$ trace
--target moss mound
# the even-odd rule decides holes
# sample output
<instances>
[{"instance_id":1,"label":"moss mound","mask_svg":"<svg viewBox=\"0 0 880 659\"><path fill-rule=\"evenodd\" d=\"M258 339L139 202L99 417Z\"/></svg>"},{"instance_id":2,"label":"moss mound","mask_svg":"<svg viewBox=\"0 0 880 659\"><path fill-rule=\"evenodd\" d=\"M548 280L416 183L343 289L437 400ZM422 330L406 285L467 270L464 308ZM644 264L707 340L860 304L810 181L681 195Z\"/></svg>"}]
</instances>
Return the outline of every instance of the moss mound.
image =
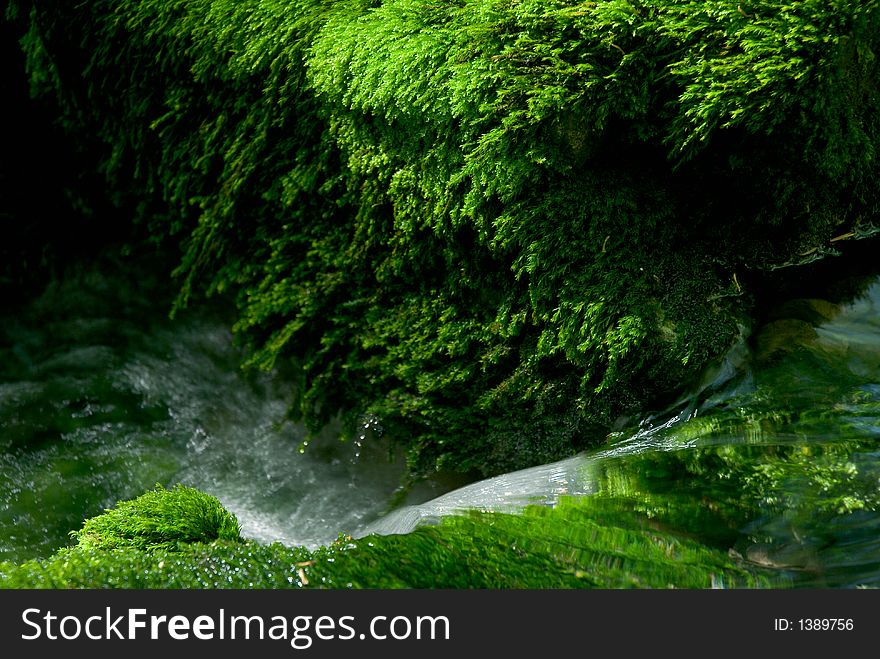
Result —
<instances>
[{"instance_id":1,"label":"moss mound","mask_svg":"<svg viewBox=\"0 0 880 659\"><path fill-rule=\"evenodd\" d=\"M216 540L235 542L240 539L240 531L237 519L223 507L219 500L198 490L178 485L169 490L157 485L155 489L132 500L119 502L116 506L95 517L86 520L81 529L70 534L77 540L77 548L82 550L143 549L162 549L173 550L190 543L206 543Z\"/></svg>"}]
</instances>

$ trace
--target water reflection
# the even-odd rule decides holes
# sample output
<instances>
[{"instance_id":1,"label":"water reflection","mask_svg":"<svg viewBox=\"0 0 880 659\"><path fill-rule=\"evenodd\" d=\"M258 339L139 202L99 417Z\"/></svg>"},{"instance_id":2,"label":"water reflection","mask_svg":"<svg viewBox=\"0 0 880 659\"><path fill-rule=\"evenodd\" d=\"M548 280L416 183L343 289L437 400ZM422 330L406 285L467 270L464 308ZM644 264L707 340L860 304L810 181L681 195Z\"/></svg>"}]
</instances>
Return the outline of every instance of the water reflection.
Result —
<instances>
[{"instance_id":1,"label":"water reflection","mask_svg":"<svg viewBox=\"0 0 880 659\"><path fill-rule=\"evenodd\" d=\"M710 371L696 393L680 401L670 412L649 417L640 426L614 435L606 446L561 462L482 481L423 504L398 511L366 529L379 533L403 533L462 509L513 511L529 503L554 505L565 495L599 495L617 500L626 509L638 512L649 524L728 552L739 563L769 569L777 584L822 587L880 586L880 332L880 282L874 281L856 301L838 307L809 300L788 308L806 310L797 321L818 307L827 313L811 317L810 333L797 326L797 336L758 336L737 346L720 366ZM769 331L781 332L785 326L777 324Z\"/></svg>"}]
</instances>

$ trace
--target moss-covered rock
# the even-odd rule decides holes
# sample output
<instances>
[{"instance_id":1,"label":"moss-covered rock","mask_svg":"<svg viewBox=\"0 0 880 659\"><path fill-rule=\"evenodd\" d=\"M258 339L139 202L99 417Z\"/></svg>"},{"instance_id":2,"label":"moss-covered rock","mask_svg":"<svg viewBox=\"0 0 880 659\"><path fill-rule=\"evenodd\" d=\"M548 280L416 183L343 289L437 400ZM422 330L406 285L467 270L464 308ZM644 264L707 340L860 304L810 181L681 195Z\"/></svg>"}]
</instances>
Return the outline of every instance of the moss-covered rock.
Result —
<instances>
[{"instance_id":1,"label":"moss-covered rock","mask_svg":"<svg viewBox=\"0 0 880 659\"><path fill-rule=\"evenodd\" d=\"M292 365L299 382L293 414L316 429L341 412L352 436L374 419L406 449L416 475L442 467L490 473L558 458L597 438L613 419L680 386L728 348L751 310L751 272L828 253L837 238L870 234L879 200L877 154L880 141L877 52L880 24L877 2L762 1L744 5L716 0L632 1L520 0L365 1L147 0L68 6L13 0L9 16L21 31L34 90L57 101L65 128L88 144L114 202L135 216L156 240L182 246L180 305L205 293L232 292L239 305L238 335L250 348L254 366Z\"/></svg>"}]
</instances>

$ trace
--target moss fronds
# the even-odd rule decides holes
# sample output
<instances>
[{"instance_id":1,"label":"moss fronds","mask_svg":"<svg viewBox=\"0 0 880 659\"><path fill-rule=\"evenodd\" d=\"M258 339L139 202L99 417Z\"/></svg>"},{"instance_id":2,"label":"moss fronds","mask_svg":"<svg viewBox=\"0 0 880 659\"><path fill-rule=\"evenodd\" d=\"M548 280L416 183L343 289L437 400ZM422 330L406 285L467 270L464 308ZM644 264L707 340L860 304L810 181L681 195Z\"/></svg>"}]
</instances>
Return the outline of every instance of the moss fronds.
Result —
<instances>
[{"instance_id":1,"label":"moss fronds","mask_svg":"<svg viewBox=\"0 0 880 659\"><path fill-rule=\"evenodd\" d=\"M225 509L218 499L195 489L178 485L169 490L157 484L156 488L133 500L119 502L114 508L108 509L102 514L86 520L81 529L70 534L77 540L77 548L85 550L138 549L163 549L172 550L191 543L208 543L216 540L235 541L240 540L240 530L238 520Z\"/></svg>"},{"instance_id":2,"label":"moss fronds","mask_svg":"<svg viewBox=\"0 0 880 659\"><path fill-rule=\"evenodd\" d=\"M63 126L88 148L113 200L160 242L180 247L180 306L205 294L232 293L238 304L236 330L258 369L293 363L299 378L292 415L315 429L341 414L352 437L361 419L374 417L406 448L414 474L446 468L494 473L562 457L600 436L615 418L656 402L727 350L751 312L754 272L832 252L840 236L871 235L880 205L880 74L880 6L875 0L726 2L705 0L579 2L575 0L416 0L174 1L96 2L74 6L14 0L34 90L58 103Z\"/></svg>"}]
</instances>

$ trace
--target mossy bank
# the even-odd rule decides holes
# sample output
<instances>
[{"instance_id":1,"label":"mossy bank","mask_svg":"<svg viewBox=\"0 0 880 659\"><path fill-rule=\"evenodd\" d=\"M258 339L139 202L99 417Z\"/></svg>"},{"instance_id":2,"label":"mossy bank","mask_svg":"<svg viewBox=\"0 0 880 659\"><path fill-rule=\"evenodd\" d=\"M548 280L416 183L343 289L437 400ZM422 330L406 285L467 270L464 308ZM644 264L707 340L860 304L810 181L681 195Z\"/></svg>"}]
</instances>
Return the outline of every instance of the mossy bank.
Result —
<instances>
[{"instance_id":1,"label":"mossy bank","mask_svg":"<svg viewBox=\"0 0 880 659\"><path fill-rule=\"evenodd\" d=\"M450 518L438 526L420 528L408 535L370 536L356 540L342 535L337 542L314 551L244 540L238 536L235 520L213 497L181 486L167 490L159 488L89 520L75 536L78 543L42 561L32 561L19 566L0 562L0 587L9 588L473 588L631 588L660 587L707 588L715 586L754 587L770 583L758 571L741 566L723 552L652 528L617 501L600 497L569 501L556 508L529 508L524 515L478 514Z\"/></svg>"},{"instance_id":2,"label":"mossy bank","mask_svg":"<svg viewBox=\"0 0 880 659\"><path fill-rule=\"evenodd\" d=\"M167 249L178 250L179 307L211 294L230 294L238 302L237 332L256 368L290 367L299 380L292 414L316 429L341 413L350 435L380 430L405 447L415 476L443 467L492 473L558 458L602 437L615 419L670 393L729 348L752 311L755 272L823 255L843 240L873 233L878 205L878 47L880 7L876 1L800 2L489 0L300 0L98 1L72 6L13 0L7 10L8 25L21 36L34 93L56 104L61 124L87 155L108 201Z\"/></svg>"}]
</instances>

